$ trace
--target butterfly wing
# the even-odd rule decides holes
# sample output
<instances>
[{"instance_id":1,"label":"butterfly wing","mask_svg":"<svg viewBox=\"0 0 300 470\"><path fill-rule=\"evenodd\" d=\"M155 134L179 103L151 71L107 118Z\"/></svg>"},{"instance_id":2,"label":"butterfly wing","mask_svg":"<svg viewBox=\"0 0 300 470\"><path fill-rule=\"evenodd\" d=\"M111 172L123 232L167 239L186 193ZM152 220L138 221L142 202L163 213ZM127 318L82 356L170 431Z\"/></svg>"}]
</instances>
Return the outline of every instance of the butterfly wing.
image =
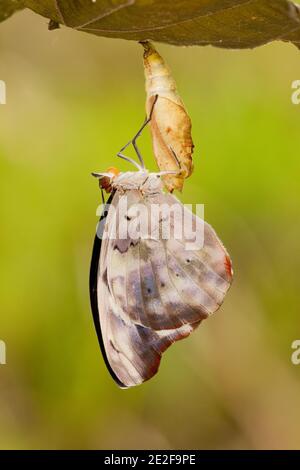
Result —
<instances>
[{"instance_id":1,"label":"butterfly wing","mask_svg":"<svg viewBox=\"0 0 300 470\"><path fill-rule=\"evenodd\" d=\"M102 349L109 371L119 386L126 388L139 384L149 379L157 372L163 352L173 343L188 336L208 315L216 311L222 303L232 280L230 259L224 247L211 227L202 220L202 227L204 231L204 246L199 250L187 250L183 240L167 239L151 237L147 239L137 239L112 237L102 240L100 259L97 270L97 286L94 285L94 316L98 316L102 336ZM141 203L149 212L152 204L171 206L175 203L179 203L173 196L159 193L152 198L142 197L139 191L126 192L129 224L134 222L135 207ZM121 221L114 218L111 209L105 222L105 228L113 232ZM112 201L112 208L118 207L125 196L116 193ZM170 218L171 225L176 222Z\"/></svg>"}]
</instances>

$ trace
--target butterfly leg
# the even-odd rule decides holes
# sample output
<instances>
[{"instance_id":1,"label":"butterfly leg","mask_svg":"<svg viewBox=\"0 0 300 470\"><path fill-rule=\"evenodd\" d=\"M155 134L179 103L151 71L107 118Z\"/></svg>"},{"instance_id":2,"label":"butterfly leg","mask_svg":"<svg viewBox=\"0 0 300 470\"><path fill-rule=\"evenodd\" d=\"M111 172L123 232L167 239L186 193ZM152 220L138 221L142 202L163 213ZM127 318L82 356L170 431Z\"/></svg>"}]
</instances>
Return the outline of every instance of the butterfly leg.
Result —
<instances>
[{"instance_id":1,"label":"butterfly leg","mask_svg":"<svg viewBox=\"0 0 300 470\"><path fill-rule=\"evenodd\" d=\"M132 144L141 163L143 168L145 167L143 159L139 149L136 142L138 138L142 133L144 129L150 122L152 118L153 113L155 104L156 104L158 97L156 94L150 111L149 117L146 117L144 122L143 124L132 140Z\"/></svg>"},{"instance_id":2,"label":"butterfly leg","mask_svg":"<svg viewBox=\"0 0 300 470\"><path fill-rule=\"evenodd\" d=\"M169 146L170 149L176 162L176 163L181 170L181 165L179 160L175 152L171 146Z\"/></svg>"},{"instance_id":3,"label":"butterfly leg","mask_svg":"<svg viewBox=\"0 0 300 470\"><path fill-rule=\"evenodd\" d=\"M117 155L122 158L132 163L136 166L137 166L133 160L121 153L128 147L128 146L132 144L136 153L138 157L139 163L140 161L139 169L144 169L145 167L144 161L140 151L136 143L137 138L140 136L143 130L147 125L149 123L149 119L147 117L146 119L136 135L123 147L121 149Z\"/></svg>"},{"instance_id":4,"label":"butterfly leg","mask_svg":"<svg viewBox=\"0 0 300 470\"><path fill-rule=\"evenodd\" d=\"M101 188L101 192L102 204L105 205L105 200L104 191L102 187Z\"/></svg>"},{"instance_id":5,"label":"butterfly leg","mask_svg":"<svg viewBox=\"0 0 300 470\"><path fill-rule=\"evenodd\" d=\"M121 153L121 149L120 152L117 153L117 156L129 162L135 166L139 171L143 169L142 168L139 164L129 157L128 157Z\"/></svg>"},{"instance_id":6,"label":"butterfly leg","mask_svg":"<svg viewBox=\"0 0 300 470\"><path fill-rule=\"evenodd\" d=\"M122 148L117 155L122 158L134 164L133 160L130 159L121 153L128 147L128 146L132 144L138 157L142 170L143 168L144 170L145 166L143 158L139 149L136 142L137 140L141 135L144 129L150 122L152 118L153 113L155 104L156 104L158 97L158 95L156 95L151 108L150 112L149 117L146 117L145 121L141 127L132 139L123 147Z\"/></svg>"}]
</instances>

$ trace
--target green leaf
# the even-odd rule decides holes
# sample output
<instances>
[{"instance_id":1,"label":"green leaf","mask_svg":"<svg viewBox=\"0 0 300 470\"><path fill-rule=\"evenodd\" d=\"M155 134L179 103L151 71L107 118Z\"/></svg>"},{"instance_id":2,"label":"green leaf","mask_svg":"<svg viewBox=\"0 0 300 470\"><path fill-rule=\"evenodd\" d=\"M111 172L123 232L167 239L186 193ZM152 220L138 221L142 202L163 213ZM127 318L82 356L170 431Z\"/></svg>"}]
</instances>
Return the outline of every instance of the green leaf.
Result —
<instances>
[{"instance_id":1,"label":"green leaf","mask_svg":"<svg viewBox=\"0 0 300 470\"><path fill-rule=\"evenodd\" d=\"M150 40L178 45L211 45L227 48L252 48L276 40L291 41L300 47L300 9L296 4L286 0L144 0L24 0L26 6L54 21L78 30L102 36L135 40Z\"/></svg>"},{"instance_id":2,"label":"green leaf","mask_svg":"<svg viewBox=\"0 0 300 470\"><path fill-rule=\"evenodd\" d=\"M23 8L24 8L23 1L24 0L0 0L0 22L4 21L5 20L11 16L14 12Z\"/></svg>"}]
</instances>

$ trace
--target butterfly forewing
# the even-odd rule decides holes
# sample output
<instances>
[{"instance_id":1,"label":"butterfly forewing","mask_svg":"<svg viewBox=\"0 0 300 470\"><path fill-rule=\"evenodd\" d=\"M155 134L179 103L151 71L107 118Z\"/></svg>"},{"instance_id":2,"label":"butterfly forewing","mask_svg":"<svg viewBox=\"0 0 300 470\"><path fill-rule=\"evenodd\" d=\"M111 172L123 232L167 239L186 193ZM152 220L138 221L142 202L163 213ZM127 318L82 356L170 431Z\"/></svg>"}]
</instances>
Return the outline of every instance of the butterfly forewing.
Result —
<instances>
[{"instance_id":1,"label":"butterfly forewing","mask_svg":"<svg viewBox=\"0 0 300 470\"><path fill-rule=\"evenodd\" d=\"M120 387L129 387L140 384L149 379L157 372L162 354L172 343L186 337L199 325L201 321L217 310L222 303L232 280L231 264L229 256L213 229L203 221L199 226L203 228L204 242L200 249L187 249L186 239L176 239L172 235L166 240L162 235L162 219L159 220L158 236L133 238L129 235L124 238L117 237L126 218L129 228L139 217L138 205L143 205L150 214L152 204L171 206L180 202L173 196L164 194L160 191L150 196L137 190L131 190L123 193L117 191L111 199L112 203L105 221L104 230L108 233L117 235L102 240L100 254L98 249L94 255L93 279L91 283L91 298L96 327L106 363L112 376ZM121 205L126 196L127 210L123 218L113 216L114 209ZM171 216L170 225L175 223ZM96 267L96 257L100 256Z\"/></svg>"}]
</instances>

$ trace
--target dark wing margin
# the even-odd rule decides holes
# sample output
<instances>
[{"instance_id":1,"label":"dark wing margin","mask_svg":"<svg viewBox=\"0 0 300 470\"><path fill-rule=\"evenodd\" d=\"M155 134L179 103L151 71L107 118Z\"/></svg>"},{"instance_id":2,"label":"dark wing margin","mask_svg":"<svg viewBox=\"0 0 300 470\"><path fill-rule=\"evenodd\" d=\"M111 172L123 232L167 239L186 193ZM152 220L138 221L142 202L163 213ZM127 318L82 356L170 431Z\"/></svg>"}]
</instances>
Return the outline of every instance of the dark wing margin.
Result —
<instances>
[{"instance_id":1,"label":"dark wing margin","mask_svg":"<svg viewBox=\"0 0 300 470\"><path fill-rule=\"evenodd\" d=\"M102 215L99 220L99 224L102 224L101 229L98 225L97 233L94 240L90 269L89 285L90 297L90 302L93 318L94 324L96 331L101 352L106 366L111 376L120 388L127 388L120 380L115 373L109 363L106 352L102 335L101 327L100 322L100 313L98 307L98 295L97 291L98 277L98 271L99 267L100 257L102 242L102 237L97 236L99 235L102 236L103 230L105 226L105 222L108 214L109 206L113 199L114 193L112 193L107 201Z\"/></svg>"}]
</instances>

